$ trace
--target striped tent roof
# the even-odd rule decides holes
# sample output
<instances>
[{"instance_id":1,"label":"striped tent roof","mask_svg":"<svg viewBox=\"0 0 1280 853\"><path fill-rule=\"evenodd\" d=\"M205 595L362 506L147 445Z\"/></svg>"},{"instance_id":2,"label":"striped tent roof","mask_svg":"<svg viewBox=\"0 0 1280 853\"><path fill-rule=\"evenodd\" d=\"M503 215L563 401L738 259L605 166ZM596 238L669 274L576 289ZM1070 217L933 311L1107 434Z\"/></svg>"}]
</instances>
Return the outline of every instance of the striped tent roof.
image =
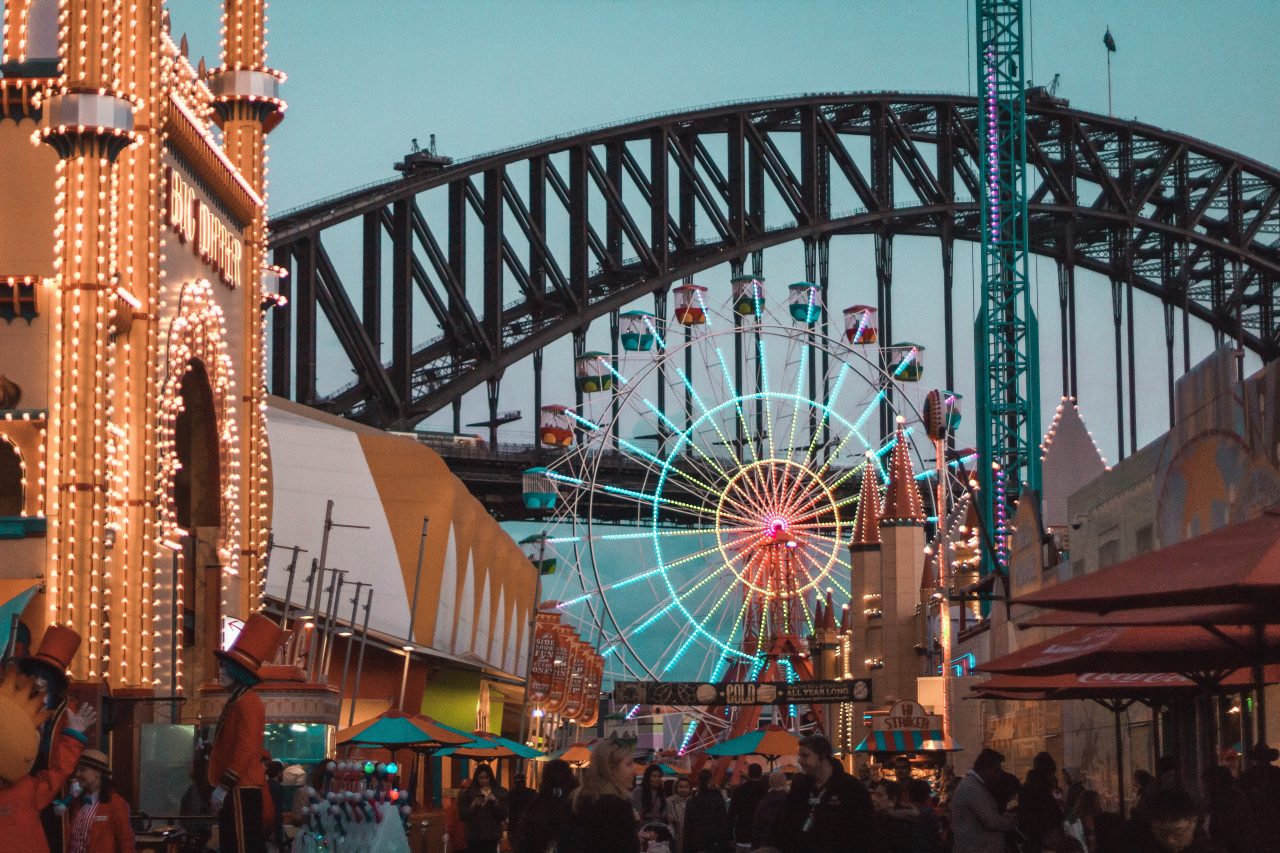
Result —
<instances>
[{"instance_id":1,"label":"striped tent roof","mask_svg":"<svg viewBox=\"0 0 1280 853\"><path fill-rule=\"evenodd\" d=\"M866 753L879 752L957 751L958 747L938 729L930 730L879 730L871 732L865 740L856 747L853 751Z\"/></svg>"}]
</instances>

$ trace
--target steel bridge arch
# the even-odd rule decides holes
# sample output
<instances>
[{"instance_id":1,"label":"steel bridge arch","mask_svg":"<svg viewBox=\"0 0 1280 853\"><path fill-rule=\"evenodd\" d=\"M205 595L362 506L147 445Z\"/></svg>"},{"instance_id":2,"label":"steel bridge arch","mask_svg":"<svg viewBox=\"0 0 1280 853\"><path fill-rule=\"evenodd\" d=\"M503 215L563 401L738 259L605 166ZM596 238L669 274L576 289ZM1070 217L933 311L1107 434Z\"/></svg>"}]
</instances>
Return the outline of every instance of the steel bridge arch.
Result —
<instances>
[{"instance_id":1,"label":"steel bridge arch","mask_svg":"<svg viewBox=\"0 0 1280 853\"><path fill-rule=\"evenodd\" d=\"M651 292L661 308L668 285L719 264L759 265L763 249L798 240L805 244L806 277L826 288L829 239L836 235L871 234L875 239L877 294L886 340L892 337L892 242L895 235L935 236L942 244L947 382L951 382L954 353L951 292L955 240L979 241L977 101L965 96L883 93L809 95L722 105L657 116L554 138L415 172L284 213L272 220L270 242L276 263L289 271L289 306L272 312L272 392L386 428L410 426L488 382L491 414L496 416L498 379L508 367ZM1133 290L1149 293L1163 302L1169 389L1175 376L1175 316L1182 314L1183 370L1189 368L1188 324L1193 317L1270 361L1280 350L1277 288L1280 283L1280 171L1217 146L1152 126L1070 109L1061 100L1028 98L1027 134L1030 251L1054 259L1058 267L1063 392L1076 393L1075 269L1086 269L1111 279L1118 395L1123 381L1122 325L1127 318L1130 447L1136 440ZM324 312L357 376L356 383L321 396L316 387L316 306ZM326 230L357 220L363 223L360 286L344 284L324 244ZM414 292L425 300L442 334L415 347ZM431 221L418 202L434 191L448 213ZM391 289L392 317L382 318L383 284ZM836 197L857 201L853 211L832 211ZM390 271L382 263L384 237L389 239ZM380 341L390 324L390 360ZM865 152L849 142L865 136ZM481 237L467 242L474 223ZM549 206L564 222L548 219Z\"/></svg>"}]
</instances>

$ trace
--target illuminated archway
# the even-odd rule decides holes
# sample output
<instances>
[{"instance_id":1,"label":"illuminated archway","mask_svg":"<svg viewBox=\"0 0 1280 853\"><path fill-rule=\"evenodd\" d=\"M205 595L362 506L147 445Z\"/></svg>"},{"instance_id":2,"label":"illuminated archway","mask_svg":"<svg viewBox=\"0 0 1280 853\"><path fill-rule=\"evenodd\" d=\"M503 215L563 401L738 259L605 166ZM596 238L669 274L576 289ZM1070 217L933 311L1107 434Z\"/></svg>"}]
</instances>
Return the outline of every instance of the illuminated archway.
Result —
<instances>
[{"instance_id":1,"label":"illuminated archway","mask_svg":"<svg viewBox=\"0 0 1280 853\"><path fill-rule=\"evenodd\" d=\"M159 448L162 461L158 513L161 545L173 551L185 550L184 570L176 577L163 549L158 550L155 567L157 588L174 584L173 605L182 615L189 611L204 613L204 619L185 639L198 645L201 653L193 670L194 683L199 683L207 655L219 642L218 627L222 614L233 612L232 600L237 593L240 560L239 485L239 443L235 419L236 381L226 339L226 323L209 281L202 278L183 287L163 354L166 376L160 396L161 418ZM206 594L197 608L193 600L203 588L193 585L201 569L217 570L217 583L203 587ZM177 654L174 680L182 685L182 653ZM184 539L199 530L207 549ZM173 638L180 648L187 645L180 636ZM214 531L210 538L202 531Z\"/></svg>"}]
</instances>

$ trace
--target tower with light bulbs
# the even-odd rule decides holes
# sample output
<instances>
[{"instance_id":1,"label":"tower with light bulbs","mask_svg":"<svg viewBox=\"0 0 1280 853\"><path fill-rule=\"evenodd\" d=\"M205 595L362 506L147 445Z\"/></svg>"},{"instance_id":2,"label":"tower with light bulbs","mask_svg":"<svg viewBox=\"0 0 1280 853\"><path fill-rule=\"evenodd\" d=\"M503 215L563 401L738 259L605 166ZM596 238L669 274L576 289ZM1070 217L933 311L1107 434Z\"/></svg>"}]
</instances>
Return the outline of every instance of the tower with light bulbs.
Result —
<instances>
[{"instance_id":1,"label":"tower with light bulbs","mask_svg":"<svg viewBox=\"0 0 1280 853\"><path fill-rule=\"evenodd\" d=\"M260 604L268 546L269 478L265 421L264 312L277 302L278 274L265 265L266 135L282 118L281 74L266 66L266 12L264 0L226 0L221 65L211 70L187 58L185 36L175 42L161 1L16 0L5 4L0 86L0 324L0 580L41 582L43 592L22 616L37 636L46 624L70 624L85 640L71 674L77 681L104 682L119 693L187 693L209 676L210 654Z\"/></svg>"}]
</instances>

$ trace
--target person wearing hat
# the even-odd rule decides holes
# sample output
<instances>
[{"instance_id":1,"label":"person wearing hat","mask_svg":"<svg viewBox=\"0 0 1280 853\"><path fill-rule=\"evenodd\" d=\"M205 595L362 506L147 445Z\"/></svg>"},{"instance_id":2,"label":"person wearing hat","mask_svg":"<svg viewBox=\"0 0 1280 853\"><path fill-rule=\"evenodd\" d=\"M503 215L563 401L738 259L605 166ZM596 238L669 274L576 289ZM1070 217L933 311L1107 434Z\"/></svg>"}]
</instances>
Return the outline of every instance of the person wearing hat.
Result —
<instances>
[{"instance_id":1,"label":"person wearing hat","mask_svg":"<svg viewBox=\"0 0 1280 853\"><path fill-rule=\"evenodd\" d=\"M225 853L254 853L265 850L264 809L265 770L261 758L264 744L265 712L263 703L252 688L260 681L259 672L262 665L274 657L283 631L264 615L254 613L228 650L216 650L219 683L231 692L218 721L209 756L209 783L214 786L210 803L219 816L219 849Z\"/></svg>"},{"instance_id":2,"label":"person wearing hat","mask_svg":"<svg viewBox=\"0 0 1280 853\"><path fill-rule=\"evenodd\" d=\"M49 716L48 709L42 708L32 680L12 666L0 672L0 830L3 841L0 847L7 853L49 853L50 847L42 829L41 811L50 806L65 786L87 741L85 733L97 719L92 707L67 711L63 716L63 726L54 737L47 769L30 773L39 748L41 728Z\"/></svg>"},{"instance_id":3,"label":"person wearing hat","mask_svg":"<svg viewBox=\"0 0 1280 853\"><path fill-rule=\"evenodd\" d=\"M66 673L81 643L81 636L68 626L54 624L47 628L35 653L18 659L17 663L21 672L31 678L37 688L43 695L43 705L50 713L41 730L39 751L30 773L34 775L50 767L50 754L55 735L65 727L65 718L69 704L67 693L68 683ZM42 810L41 821L50 849L59 850L63 848L63 821L51 805Z\"/></svg>"},{"instance_id":4,"label":"person wearing hat","mask_svg":"<svg viewBox=\"0 0 1280 853\"><path fill-rule=\"evenodd\" d=\"M81 792L73 799L69 810L68 853L131 853L135 850L133 833L130 824L130 806L122 797L114 792L108 755L98 750L85 750L80 757L75 776Z\"/></svg>"}]
</instances>

